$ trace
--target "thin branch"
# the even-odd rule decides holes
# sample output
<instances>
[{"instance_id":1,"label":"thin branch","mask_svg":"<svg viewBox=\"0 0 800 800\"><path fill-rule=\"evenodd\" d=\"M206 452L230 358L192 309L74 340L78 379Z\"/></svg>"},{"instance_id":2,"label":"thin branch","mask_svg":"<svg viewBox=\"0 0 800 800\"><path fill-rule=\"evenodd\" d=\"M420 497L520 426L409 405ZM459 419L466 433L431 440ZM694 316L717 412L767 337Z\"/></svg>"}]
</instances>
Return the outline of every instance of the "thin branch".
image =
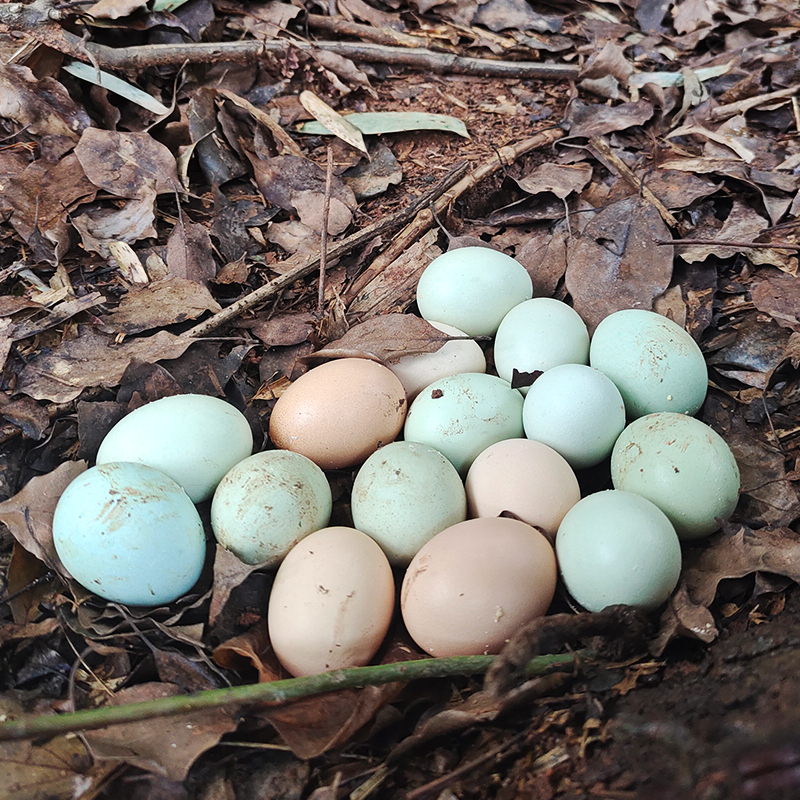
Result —
<instances>
[{"instance_id":1,"label":"thin branch","mask_svg":"<svg viewBox=\"0 0 800 800\"><path fill-rule=\"evenodd\" d=\"M317 310L321 315L324 305L324 297L327 262L328 240L328 227L332 186L333 168L333 154L332 145L328 143L327 152L326 177L322 218L322 227L320 243L320 248Z\"/></svg>"},{"instance_id":2,"label":"thin branch","mask_svg":"<svg viewBox=\"0 0 800 800\"><path fill-rule=\"evenodd\" d=\"M463 178L433 203L433 214L428 203L418 212L414 220L395 236L391 246L377 257L344 294L345 303L349 305L365 288L371 281L402 254L409 246L420 238L434 223L434 214L441 214L462 194L499 169L513 162L521 156L533 150L549 146L563 136L564 132L559 128L552 128L543 131L519 143L502 147L489 159Z\"/></svg>"},{"instance_id":3,"label":"thin branch","mask_svg":"<svg viewBox=\"0 0 800 800\"><path fill-rule=\"evenodd\" d=\"M165 697L119 706L108 706L58 715L50 714L26 715L21 718L0 723L0 741L6 741L56 736L79 731L92 730L118 724L211 709L257 703L275 704L336 690L420 679L486 673L496 655L423 659L408 662L343 669L316 675L205 691L194 694ZM528 664L526 672L528 677L540 676L553 668L574 664L574 654L564 654L539 656Z\"/></svg>"},{"instance_id":4,"label":"thin branch","mask_svg":"<svg viewBox=\"0 0 800 800\"><path fill-rule=\"evenodd\" d=\"M751 242L723 240L714 240L683 238L684 239L661 240L655 240L655 244L662 246L672 245L687 246L697 246L731 247L752 248L800 250L800 244L783 243Z\"/></svg>"},{"instance_id":5,"label":"thin branch","mask_svg":"<svg viewBox=\"0 0 800 800\"><path fill-rule=\"evenodd\" d=\"M334 17L312 14L308 14L307 19L309 27L342 36L350 36L362 42L372 42L377 44L410 48L418 48L425 45L427 36L406 33L383 26L376 26L357 23L338 16ZM432 42L428 47L434 50L455 52L455 47L437 42Z\"/></svg>"},{"instance_id":6,"label":"thin branch","mask_svg":"<svg viewBox=\"0 0 800 800\"><path fill-rule=\"evenodd\" d=\"M283 263L284 273L264 286L260 287L226 308L183 333L183 337L197 337L202 336L235 318L242 313L264 302L297 280L311 274L320 264L320 255L313 256L294 256ZM455 168L426 192L403 209L380 219L363 229L330 246L327 253L329 260L337 258L365 244L377 236L400 227L415 215L420 208L424 208L445 192L462 177L468 168L465 162Z\"/></svg>"},{"instance_id":7,"label":"thin branch","mask_svg":"<svg viewBox=\"0 0 800 800\"><path fill-rule=\"evenodd\" d=\"M800 89L800 84L796 84L786 88L748 98L732 103L719 106L710 110L709 115L710 119L715 121L726 120L750 110L770 103L776 100L787 99L797 94Z\"/></svg>"}]
</instances>

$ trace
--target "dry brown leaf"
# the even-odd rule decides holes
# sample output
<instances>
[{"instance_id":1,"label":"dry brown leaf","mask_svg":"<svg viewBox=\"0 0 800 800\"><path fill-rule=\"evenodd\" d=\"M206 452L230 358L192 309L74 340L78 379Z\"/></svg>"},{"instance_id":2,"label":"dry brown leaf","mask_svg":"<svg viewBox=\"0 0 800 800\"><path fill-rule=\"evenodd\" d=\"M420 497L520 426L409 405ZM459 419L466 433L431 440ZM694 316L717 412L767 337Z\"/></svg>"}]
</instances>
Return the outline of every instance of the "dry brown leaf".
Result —
<instances>
[{"instance_id":1,"label":"dry brown leaf","mask_svg":"<svg viewBox=\"0 0 800 800\"><path fill-rule=\"evenodd\" d=\"M261 568L257 565L247 565L242 562L232 553L217 544L214 562L214 576L212 597L209 612L209 625L214 627L218 624L220 617L225 610L233 592L253 573Z\"/></svg>"},{"instance_id":2,"label":"dry brown leaf","mask_svg":"<svg viewBox=\"0 0 800 800\"><path fill-rule=\"evenodd\" d=\"M192 280L180 278L169 278L139 287L133 288L124 296L116 309L103 317L103 323L109 330L132 334L197 318L207 311L218 312L221 308L205 286Z\"/></svg>"},{"instance_id":3,"label":"dry brown leaf","mask_svg":"<svg viewBox=\"0 0 800 800\"><path fill-rule=\"evenodd\" d=\"M168 239L166 259L170 276L198 282L202 284L216 277L216 265L214 261L211 240L208 232L204 226L190 221L183 215L176 223Z\"/></svg>"},{"instance_id":4,"label":"dry brown leaf","mask_svg":"<svg viewBox=\"0 0 800 800\"><path fill-rule=\"evenodd\" d=\"M351 146L364 153L369 154L361 131L343 117L329 105L308 89L299 94L299 100L308 113L324 126L333 134Z\"/></svg>"},{"instance_id":5,"label":"dry brown leaf","mask_svg":"<svg viewBox=\"0 0 800 800\"><path fill-rule=\"evenodd\" d=\"M146 188L154 184L157 194L183 191L178 176L174 157L167 147L144 133L126 133L87 127L75 149L75 153L88 179L96 186L118 197L129 198L140 197Z\"/></svg>"},{"instance_id":6,"label":"dry brown leaf","mask_svg":"<svg viewBox=\"0 0 800 800\"><path fill-rule=\"evenodd\" d=\"M727 218L716 236L721 240L747 242L756 240L761 232L767 228L769 223L741 200L736 199ZM681 248L681 256L683 260L692 263L705 260L713 254L719 258L730 258L739 253L746 253L749 258L753 251L743 247L723 246L722 245L694 245Z\"/></svg>"},{"instance_id":7,"label":"dry brown leaf","mask_svg":"<svg viewBox=\"0 0 800 800\"><path fill-rule=\"evenodd\" d=\"M778 324L800 333L800 282L797 278L786 275L770 275L766 279L758 281L751 289L751 296L754 304L759 311L769 314Z\"/></svg>"},{"instance_id":8,"label":"dry brown leaf","mask_svg":"<svg viewBox=\"0 0 800 800\"><path fill-rule=\"evenodd\" d=\"M63 578L68 575L60 561L53 542L52 527L53 517L58 500L68 485L88 467L85 461L72 462L68 461L59 465L56 469L45 475L34 477L14 496L0 504L0 519L7 527L17 542Z\"/></svg>"},{"instance_id":9,"label":"dry brown leaf","mask_svg":"<svg viewBox=\"0 0 800 800\"><path fill-rule=\"evenodd\" d=\"M565 199L568 195L582 191L592 178L592 167L586 163L580 163L569 165L561 165L547 162L538 166L529 174L522 177L517 180L518 185L529 194L533 195L545 192L551 192L561 199Z\"/></svg>"},{"instance_id":10,"label":"dry brown leaf","mask_svg":"<svg viewBox=\"0 0 800 800\"><path fill-rule=\"evenodd\" d=\"M385 192L390 185L396 185L401 183L403 175L402 169L390 149L382 143L378 142L369 146L370 160L364 160L345 171L342 175L343 181L354 193L359 202L379 195Z\"/></svg>"},{"instance_id":11,"label":"dry brown leaf","mask_svg":"<svg viewBox=\"0 0 800 800\"><path fill-rule=\"evenodd\" d=\"M567 249L566 285L573 299L575 308L592 331L603 318L616 311L629 308L651 309L654 298L665 291L671 281L673 256L671 247L658 247L654 242L671 238L668 228L652 205L639 198L628 198L606 207L589 222L580 237L571 241Z\"/></svg>"},{"instance_id":12,"label":"dry brown leaf","mask_svg":"<svg viewBox=\"0 0 800 800\"><path fill-rule=\"evenodd\" d=\"M224 668L239 671L244 667L255 669L259 677L259 682L270 682L282 678L283 674L270 643L265 617L261 617L257 623L244 633L227 640L214 649L213 656L215 662Z\"/></svg>"},{"instance_id":13,"label":"dry brown leaf","mask_svg":"<svg viewBox=\"0 0 800 800\"><path fill-rule=\"evenodd\" d=\"M634 103L624 103L616 106L594 105L588 105L578 100L573 100L570 106L568 117L570 137L595 137L622 130L635 126L642 125L654 115L654 107L649 101L642 99Z\"/></svg>"},{"instance_id":14,"label":"dry brown leaf","mask_svg":"<svg viewBox=\"0 0 800 800\"><path fill-rule=\"evenodd\" d=\"M651 653L657 657L662 655L668 644L674 639L680 637L694 638L707 644L715 640L718 634L717 628L713 616L706 606L692 601L689 597L685 583L682 581L675 593L671 596L661 618L659 631L650 646Z\"/></svg>"},{"instance_id":15,"label":"dry brown leaf","mask_svg":"<svg viewBox=\"0 0 800 800\"><path fill-rule=\"evenodd\" d=\"M384 363L395 363L405 356L410 355L436 352L448 341L448 337L424 320L412 314L392 313L375 317L350 328L344 336L312 354L309 359L324 359L348 357L361 357Z\"/></svg>"},{"instance_id":16,"label":"dry brown leaf","mask_svg":"<svg viewBox=\"0 0 800 800\"><path fill-rule=\"evenodd\" d=\"M624 85L634 70L634 66L624 57L624 49L609 39L600 50L592 55L585 67L581 70L580 79L600 79L608 77L612 77Z\"/></svg>"},{"instance_id":17,"label":"dry brown leaf","mask_svg":"<svg viewBox=\"0 0 800 800\"><path fill-rule=\"evenodd\" d=\"M17 390L35 399L48 400L59 403L68 402L78 397L85 388L99 386L110 388L117 386L128 366L135 360L150 363L166 359L177 359L191 346L192 340L186 336L182 338L161 330L154 335L114 345L109 338L96 333L90 329L82 329L78 338L66 342L49 352L44 352L32 357L20 374Z\"/></svg>"},{"instance_id":18,"label":"dry brown leaf","mask_svg":"<svg viewBox=\"0 0 800 800\"><path fill-rule=\"evenodd\" d=\"M27 397L22 397L9 402L8 396L0 393L0 416L18 427L26 437L37 441L42 439L51 422L48 412L44 407Z\"/></svg>"},{"instance_id":19,"label":"dry brown leaf","mask_svg":"<svg viewBox=\"0 0 800 800\"><path fill-rule=\"evenodd\" d=\"M288 346L307 341L315 326L314 320L308 313L294 312L295 313L278 314L265 319L260 318L246 321L240 326L248 329L264 343L269 347Z\"/></svg>"},{"instance_id":20,"label":"dry brown leaf","mask_svg":"<svg viewBox=\"0 0 800 800\"><path fill-rule=\"evenodd\" d=\"M236 729L238 722L238 707L207 709L183 715L162 717L154 724L153 720L125 723L85 733L85 738L95 756L102 761L109 758L115 764L121 760L145 770L160 773L175 781L182 781L199 755L217 744L224 734ZM144 683L121 690L114 695L108 705L118 706L181 694L177 686L165 683Z\"/></svg>"},{"instance_id":21,"label":"dry brown leaf","mask_svg":"<svg viewBox=\"0 0 800 800\"><path fill-rule=\"evenodd\" d=\"M354 89L350 84L363 88L374 97L378 96L370 83L368 74L357 67L353 61L329 50L317 49L312 49L310 53L317 63L325 69L332 81L343 94L348 94Z\"/></svg>"},{"instance_id":22,"label":"dry brown leaf","mask_svg":"<svg viewBox=\"0 0 800 800\"><path fill-rule=\"evenodd\" d=\"M551 234L549 231L542 231L532 236L515 255L516 260L525 267L532 280L534 297L552 297L560 280L566 271L567 261L567 247L568 235L563 231L557 230Z\"/></svg>"}]
</instances>

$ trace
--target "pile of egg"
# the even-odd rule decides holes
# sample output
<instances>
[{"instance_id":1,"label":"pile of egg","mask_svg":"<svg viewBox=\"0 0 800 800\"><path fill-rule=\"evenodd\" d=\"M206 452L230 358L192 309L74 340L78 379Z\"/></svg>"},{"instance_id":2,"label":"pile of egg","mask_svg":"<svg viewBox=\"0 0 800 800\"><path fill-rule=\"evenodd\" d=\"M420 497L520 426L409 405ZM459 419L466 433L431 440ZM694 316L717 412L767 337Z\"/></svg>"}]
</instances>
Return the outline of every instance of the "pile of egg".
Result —
<instances>
[{"instance_id":1,"label":"pile of egg","mask_svg":"<svg viewBox=\"0 0 800 800\"><path fill-rule=\"evenodd\" d=\"M52 527L58 555L74 579L107 600L137 605L166 604L189 591L201 575L207 547L195 503L211 499L211 525L216 541L246 563L277 569L267 612L270 638L278 659L293 676L370 663L386 634L395 608L395 574L403 575L399 608L410 635L425 652L438 656L496 653L520 626L549 610L559 574L574 601L591 612L619 602L650 610L662 604L676 587L681 567L681 542L711 534L735 509L739 487L738 467L723 438L693 416L705 400L708 373L699 347L679 325L649 310L622 310L603 319L591 339L581 317L568 305L551 298L533 298L530 275L515 259L486 248L461 248L440 256L422 273L416 297L420 314L452 339L435 353L407 356L389 367L366 359L346 358L320 364L295 381L279 398L269 419L272 449L252 455L253 439L246 418L223 400L191 394L165 398L136 409L116 425L102 442L95 465L72 482L59 500ZM329 526L333 502L325 470L357 469L351 497L353 527ZM614 489L582 496L575 472L609 459ZM489 375L477 337L494 336L495 375ZM534 373L532 386L515 390L510 382L514 373Z\"/></svg>"}]
</instances>

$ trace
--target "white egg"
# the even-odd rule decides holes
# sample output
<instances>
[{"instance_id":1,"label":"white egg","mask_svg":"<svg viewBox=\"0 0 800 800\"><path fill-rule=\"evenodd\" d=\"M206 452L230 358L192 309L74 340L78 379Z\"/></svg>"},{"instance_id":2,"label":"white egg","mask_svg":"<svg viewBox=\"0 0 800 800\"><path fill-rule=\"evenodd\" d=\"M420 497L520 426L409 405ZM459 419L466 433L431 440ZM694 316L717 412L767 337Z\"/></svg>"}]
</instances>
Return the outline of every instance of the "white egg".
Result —
<instances>
[{"instance_id":1,"label":"white egg","mask_svg":"<svg viewBox=\"0 0 800 800\"><path fill-rule=\"evenodd\" d=\"M324 472L307 457L290 451L274 450L256 454L239 462L224 476L215 491L211 507L211 523L217 541L246 564L262 564L268 567L275 567L299 540L310 533L326 526L330 519L332 504L331 490Z\"/></svg>"},{"instance_id":2,"label":"white egg","mask_svg":"<svg viewBox=\"0 0 800 800\"><path fill-rule=\"evenodd\" d=\"M555 547L560 571L566 587L574 599L589 611L596 612L616 603L630 605L646 610L652 610L666 601L678 582L681 566L681 552L679 539L667 516L655 505L639 495L621 491L610 490L589 495L581 500L568 511L558 529Z\"/></svg>"},{"instance_id":3,"label":"white egg","mask_svg":"<svg viewBox=\"0 0 800 800\"><path fill-rule=\"evenodd\" d=\"M236 408L221 399L204 395L186 394L163 398L137 408L117 423L105 437L97 454L97 464L127 461L145 464L165 473L183 487L194 503L210 499L219 482L230 468L251 454L253 446L252 432L246 419Z\"/></svg>"},{"instance_id":4,"label":"white egg","mask_svg":"<svg viewBox=\"0 0 800 800\"><path fill-rule=\"evenodd\" d=\"M698 345L686 331L674 322L654 312L640 309L627 309L613 313L601 321L593 334L590 351L590 363L609 377L619 389L625 403L628 418L633 419L650 413L666 411L691 414L698 412L706 396L708 381L706 362Z\"/></svg>"},{"instance_id":5,"label":"white egg","mask_svg":"<svg viewBox=\"0 0 800 800\"><path fill-rule=\"evenodd\" d=\"M740 481L739 469L731 450L721 436L701 421L683 414L663 412L641 417L630 424L622 433L614 446L611 459L611 474L615 488L641 495L656 504L670 519L680 538L685 540L703 537L718 529L721 523L733 513L738 501Z\"/></svg>"},{"instance_id":6,"label":"white egg","mask_svg":"<svg viewBox=\"0 0 800 800\"><path fill-rule=\"evenodd\" d=\"M486 362L483 350L473 339L455 339L447 342L436 352L411 355L401 358L396 364L387 364L404 386L409 403L413 400L422 389L439 378L467 372L481 373L486 371ZM429 320L431 325L449 336L463 337L467 335L453 326Z\"/></svg>"},{"instance_id":7,"label":"white egg","mask_svg":"<svg viewBox=\"0 0 800 800\"><path fill-rule=\"evenodd\" d=\"M589 356L589 335L585 324L576 311L564 303L552 298L537 297L521 303L510 310L503 319L497 331L494 348L495 365L499 376L511 382L514 370L521 372L545 371L558 365L568 363L586 364ZM527 387L522 389L524 395L527 391Z\"/></svg>"},{"instance_id":8,"label":"white egg","mask_svg":"<svg viewBox=\"0 0 800 800\"><path fill-rule=\"evenodd\" d=\"M522 395L507 382L497 376L475 373L463 373L435 381L419 394L412 404L405 422L404 437L406 441L420 442L432 446L448 458L463 477L475 458L490 445L505 439L522 438Z\"/></svg>"},{"instance_id":9,"label":"white egg","mask_svg":"<svg viewBox=\"0 0 800 800\"><path fill-rule=\"evenodd\" d=\"M443 455L432 447L414 442L396 442L384 446L366 460L356 475L351 496L351 509L355 527L372 537L380 545L392 564L405 567L420 548L441 530L466 519L466 499L464 487L457 471Z\"/></svg>"},{"instance_id":10,"label":"white egg","mask_svg":"<svg viewBox=\"0 0 800 800\"><path fill-rule=\"evenodd\" d=\"M392 570L381 548L366 534L348 527L329 527L313 533L301 540L288 554L278 569L270 595L267 618L271 644L282 665L294 676L309 675L341 668L366 665L378 650L391 622L395 596Z\"/></svg>"},{"instance_id":11,"label":"white egg","mask_svg":"<svg viewBox=\"0 0 800 800\"><path fill-rule=\"evenodd\" d=\"M575 470L594 466L609 456L617 438L625 426L625 407L619 391L611 380L599 371L583 364L562 364L546 371L530 387L523 406L523 422L527 438L547 444L563 456Z\"/></svg>"},{"instance_id":12,"label":"white egg","mask_svg":"<svg viewBox=\"0 0 800 800\"><path fill-rule=\"evenodd\" d=\"M434 320L451 325L471 336L493 336L505 314L516 305L532 296L532 281L524 267L508 255L490 248L476 247L464 247L448 251L433 260L423 272L419 279L416 298L420 313L425 320Z\"/></svg>"},{"instance_id":13,"label":"white egg","mask_svg":"<svg viewBox=\"0 0 800 800\"><path fill-rule=\"evenodd\" d=\"M70 483L58 501L53 521L53 537L57 553L67 570L78 583L107 600L132 605L153 606L171 602L190 590L200 577L206 553L203 525L196 509L183 489L166 475L148 466L132 463L110 463L88 469Z\"/></svg>"}]
</instances>

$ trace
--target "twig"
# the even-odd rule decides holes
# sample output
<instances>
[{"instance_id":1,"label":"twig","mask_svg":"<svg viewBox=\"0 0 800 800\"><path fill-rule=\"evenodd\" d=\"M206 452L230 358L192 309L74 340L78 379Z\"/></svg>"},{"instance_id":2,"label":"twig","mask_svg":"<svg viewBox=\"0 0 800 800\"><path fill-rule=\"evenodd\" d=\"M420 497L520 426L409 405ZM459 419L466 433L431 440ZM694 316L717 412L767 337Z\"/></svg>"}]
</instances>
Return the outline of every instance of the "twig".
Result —
<instances>
[{"instance_id":1,"label":"twig","mask_svg":"<svg viewBox=\"0 0 800 800\"><path fill-rule=\"evenodd\" d=\"M204 691L195 694L173 696L119 706L109 706L58 715L50 714L26 715L21 718L0 723L0 741L5 741L54 736L79 731L92 730L118 724L223 707L257 703L275 704L336 690L420 679L485 673L494 660L495 655L424 659L407 662L343 669L311 676ZM573 654L539 656L528 663L526 673L531 677L545 673L551 668L567 666L574 662Z\"/></svg>"},{"instance_id":2,"label":"twig","mask_svg":"<svg viewBox=\"0 0 800 800\"><path fill-rule=\"evenodd\" d=\"M800 244L782 243L754 242L749 242L722 240L713 240L685 238L681 239L661 240L655 240L655 244L661 246L670 245L691 246L695 245L727 247L732 247L755 248L800 250Z\"/></svg>"},{"instance_id":3,"label":"twig","mask_svg":"<svg viewBox=\"0 0 800 800\"><path fill-rule=\"evenodd\" d=\"M744 112L780 99L789 98L796 94L800 89L800 84L796 84L786 88L748 98L732 103L716 107L710 110L709 115L710 119L715 121L726 120Z\"/></svg>"},{"instance_id":4,"label":"twig","mask_svg":"<svg viewBox=\"0 0 800 800\"><path fill-rule=\"evenodd\" d=\"M661 201L632 171L619 157L604 140L598 137L592 137L589 141L589 148L600 161L611 171L618 175L635 188L637 192L641 192L642 197L654 206L666 224L670 227L675 228L683 234L685 229L664 205Z\"/></svg>"},{"instance_id":5,"label":"twig","mask_svg":"<svg viewBox=\"0 0 800 800\"><path fill-rule=\"evenodd\" d=\"M77 59L83 47L103 68L133 70L188 63L215 63L222 61L249 63L268 54L285 57L291 49L303 51L326 50L360 62L380 63L404 66L430 72L528 79L575 79L579 72L579 66L570 64L544 64L537 62L515 62L464 57L446 53L438 53L422 48L391 47L377 44L334 41L291 41L280 39L264 41L249 40L212 43L187 43L148 45L114 48L90 42L86 43L79 37L64 30L64 50ZM35 29L26 31L35 36Z\"/></svg>"},{"instance_id":6,"label":"twig","mask_svg":"<svg viewBox=\"0 0 800 800\"><path fill-rule=\"evenodd\" d=\"M311 274L320 263L320 255L295 257L288 259L282 266L287 269L282 275L250 293L228 307L184 332L181 336L190 337L202 336L235 318L240 314L262 303L299 279ZM381 219L361 230L332 245L328 250L328 259L337 258L368 242L375 237L404 224L415 215L420 208L424 208L449 189L468 170L465 162L455 168L426 192L403 209Z\"/></svg>"},{"instance_id":7,"label":"twig","mask_svg":"<svg viewBox=\"0 0 800 800\"><path fill-rule=\"evenodd\" d=\"M551 145L565 134L560 128L552 128L543 131L515 145L508 145L497 150L496 154L463 178L433 203L433 214L427 203L419 212L414 220L395 236L392 245L372 262L370 266L361 274L344 295L345 303L349 305L370 282L404 252L408 247L434 225L434 214L440 214L467 190L478 184L481 180L525 154L533 150Z\"/></svg>"},{"instance_id":8,"label":"twig","mask_svg":"<svg viewBox=\"0 0 800 800\"><path fill-rule=\"evenodd\" d=\"M328 234L328 225L332 185L333 169L333 154L332 145L328 143L327 152L326 177L322 218L322 226L320 246L317 312L321 314L323 309L326 272L327 264Z\"/></svg>"}]
</instances>

